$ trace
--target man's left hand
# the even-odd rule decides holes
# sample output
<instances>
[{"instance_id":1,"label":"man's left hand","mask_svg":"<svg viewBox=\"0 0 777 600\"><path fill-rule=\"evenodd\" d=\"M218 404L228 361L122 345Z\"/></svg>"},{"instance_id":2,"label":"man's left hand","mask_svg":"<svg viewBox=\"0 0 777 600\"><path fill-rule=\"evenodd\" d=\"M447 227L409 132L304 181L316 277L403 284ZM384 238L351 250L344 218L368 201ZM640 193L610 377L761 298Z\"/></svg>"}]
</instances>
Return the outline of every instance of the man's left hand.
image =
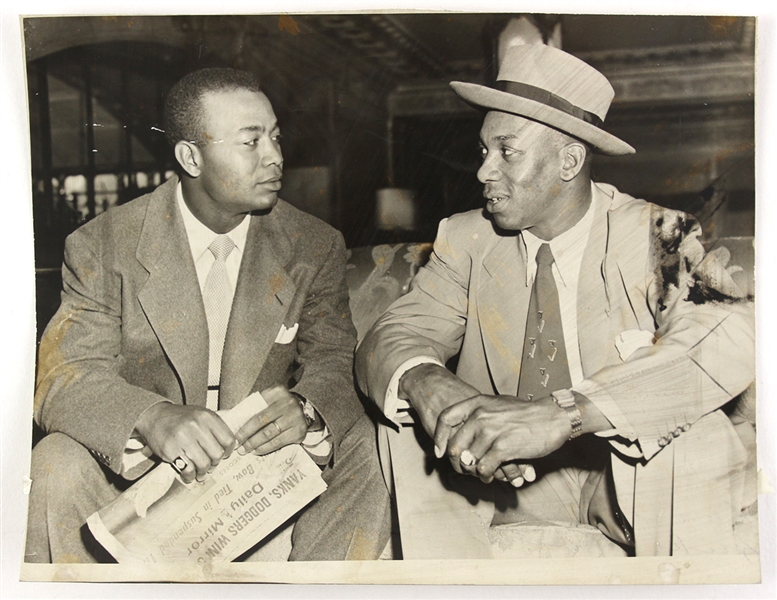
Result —
<instances>
[{"instance_id":1,"label":"man's left hand","mask_svg":"<svg viewBox=\"0 0 777 600\"><path fill-rule=\"evenodd\" d=\"M238 452L242 454L253 452L258 455L267 454L288 445L302 442L307 434L308 430L307 421L297 398L293 395L283 386L276 386L263 391L262 394L270 403L268 407L247 421L236 434L237 442L240 446Z\"/></svg>"},{"instance_id":2,"label":"man's left hand","mask_svg":"<svg viewBox=\"0 0 777 600\"><path fill-rule=\"evenodd\" d=\"M467 472L478 477L485 482L490 482L500 466L511 461L536 459L547 455L559 448L568 440L571 433L571 425L565 410L559 407L550 396L529 402L510 396L495 396L479 395L456 404L446 409L439 416L434 438L436 447L446 448L452 465L459 472ZM477 461L471 465L462 465L461 456L466 450Z\"/></svg>"}]
</instances>

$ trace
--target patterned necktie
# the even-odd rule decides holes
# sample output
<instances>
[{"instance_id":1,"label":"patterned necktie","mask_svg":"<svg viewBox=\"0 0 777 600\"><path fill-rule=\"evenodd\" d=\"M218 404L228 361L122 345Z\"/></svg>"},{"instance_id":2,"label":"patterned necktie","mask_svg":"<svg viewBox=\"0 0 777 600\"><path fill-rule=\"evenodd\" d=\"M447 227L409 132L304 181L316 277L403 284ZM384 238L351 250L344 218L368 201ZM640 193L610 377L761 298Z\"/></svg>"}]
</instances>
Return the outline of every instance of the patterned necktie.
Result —
<instances>
[{"instance_id":1,"label":"patterned necktie","mask_svg":"<svg viewBox=\"0 0 777 600\"><path fill-rule=\"evenodd\" d=\"M520 399L530 401L548 396L554 391L572 387L563 333L557 287L552 271L553 257L548 242L540 246L536 258L537 270L530 300L519 383L518 395Z\"/></svg>"},{"instance_id":2,"label":"patterned necktie","mask_svg":"<svg viewBox=\"0 0 777 600\"><path fill-rule=\"evenodd\" d=\"M203 292L203 297L209 332L209 356L208 389L206 407L211 410L217 410L223 349L231 309L232 297L232 292L227 275L226 260L236 245L227 235L219 235L208 248L214 256L215 260L207 277Z\"/></svg>"}]
</instances>

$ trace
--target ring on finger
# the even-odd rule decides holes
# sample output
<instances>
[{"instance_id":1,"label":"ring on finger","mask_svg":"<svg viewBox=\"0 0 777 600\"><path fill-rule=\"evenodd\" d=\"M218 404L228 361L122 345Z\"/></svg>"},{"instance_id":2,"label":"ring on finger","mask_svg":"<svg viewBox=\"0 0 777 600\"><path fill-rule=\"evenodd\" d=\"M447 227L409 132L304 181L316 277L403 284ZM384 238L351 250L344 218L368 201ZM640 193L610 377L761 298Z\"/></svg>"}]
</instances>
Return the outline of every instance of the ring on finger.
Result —
<instances>
[{"instance_id":1,"label":"ring on finger","mask_svg":"<svg viewBox=\"0 0 777 600\"><path fill-rule=\"evenodd\" d=\"M465 450L461 452L459 460L462 465L467 466L472 466L476 464L478 460L474 456L469 450Z\"/></svg>"},{"instance_id":2,"label":"ring on finger","mask_svg":"<svg viewBox=\"0 0 777 600\"><path fill-rule=\"evenodd\" d=\"M280 427L276 421L271 421L271 423L270 424L275 426L276 433L273 436L273 438L278 436L281 434L281 430Z\"/></svg>"},{"instance_id":3,"label":"ring on finger","mask_svg":"<svg viewBox=\"0 0 777 600\"><path fill-rule=\"evenodd\" d=\"M179 474L188 467L188 462L182 456L178 456L170 463L174 470Z\"/></svg>"}]
</instances>

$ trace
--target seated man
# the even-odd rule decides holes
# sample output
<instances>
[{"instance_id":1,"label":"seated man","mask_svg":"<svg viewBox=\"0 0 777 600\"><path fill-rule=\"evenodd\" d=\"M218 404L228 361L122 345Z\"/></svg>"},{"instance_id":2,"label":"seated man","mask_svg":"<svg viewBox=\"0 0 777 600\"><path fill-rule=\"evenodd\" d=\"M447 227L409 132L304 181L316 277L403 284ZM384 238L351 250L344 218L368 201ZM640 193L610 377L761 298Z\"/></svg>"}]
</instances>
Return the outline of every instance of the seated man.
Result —
<instances>
[{"instance_id":1,"label":"seated man","mask_svg":"<svg viewBox=\"0 0 777 600\"><path fill-rule=\"evenodd\" d=\"M81 532L88 516L103 507L153 464L152 460L133 460L132 445L143 446L140 455L175 464L185 482L201 479L235 449L263 454L300 442L321 466L328 489L298 517L292 538L292 560L377 559L390 536L389 498L377 459L374 428L357 397L351 370L356 334L349 316L343 236L327 225L278 199L283 165L278 124L272 106L252 74L228 69L204 69L187 75L172 88L165 105L166 134L174 149L181 173L147 195L101 215L72 234L66 242L61 306L46 329L40 347L34 417L48 435L34 448L26 557L27 562L94 562L94 556L85 545ZM214 410L231 408L255 391L271 389L282 397L233 434Z\"/></svg>"},{"instance_id":2,"label":"seated man","mask_svg":"<svg viewBox=\"0 0 777 600\"><path fill-rule=\"evenodd\" d=\"M478 477L485 485L478 494L494 502L492 524L581 523L595 526L630 553L656 555L730 552L734 547L732 524L742 507L746 451L722 407L748 387L754 376L754 332L752 307L713 254L706 255L699 240L700 227L690 216L633 198L591 178L592 151L618 156L635 152L632 147L600 128L615 93L604 75L562 50L540 45L508 49L495 87L453 82L454 92L486 113L479 137L483 161L477 176L484 185L485 208L442 220L430 262L416 274L409 293L397 300L372 328L357 350L356 375L363 390L395 422L408 401L433 443L438 459L446 454L454 471ZM444 366L458 355L456 375Z\"/></svg>"}]
</instances>

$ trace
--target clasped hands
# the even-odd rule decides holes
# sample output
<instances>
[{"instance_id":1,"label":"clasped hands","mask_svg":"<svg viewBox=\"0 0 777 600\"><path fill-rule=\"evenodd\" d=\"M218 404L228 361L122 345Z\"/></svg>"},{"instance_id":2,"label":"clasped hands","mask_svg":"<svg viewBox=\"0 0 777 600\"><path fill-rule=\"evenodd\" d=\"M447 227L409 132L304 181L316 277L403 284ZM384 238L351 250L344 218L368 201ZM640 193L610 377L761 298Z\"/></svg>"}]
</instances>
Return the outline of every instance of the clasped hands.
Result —
<instances>
[{"instance_id":1,"label":"clasped hands","mask_svg":"<svg viewBox=\"0 0 777 600\"><path fill-rule=\"evenodd\" d=\"M515 487L520 487L526 481L533 481L536 476L533 467L525 462L545 456L559 448L570 438L571 426L565 411L549 396L530 402L520 400L514 396L484 395L459 379L445 368L432 364L424 364L408 371L401 379L400 390L408 397L418 413L422 424L435 443L435 454L439 458L447 454L452 466L457 472L473 475L488 483L495 479L511 482Z\"/></svg>"},{"instance_id":2,"label":"clasped hands","mask_svg":"<svg viewBox=\"0 0 777 600\"><path fill-rule=\"evenodd\" d=\"M264 455L288 445L303 442L308 430L307 421L298 399L283 386L275 386L261 392L269 404L267 408L252 417L234 434L216 413L203 407L178 405L168 402L160 402L152 406L141 415L135 428L152 452L163 460L172 464L180 456L186 464L180 471L183 481L189 483L195 479L201 480L224 459L228 458L235 449L241 454L252 452L258 455Z\"/></svg>"}]
</instances>

